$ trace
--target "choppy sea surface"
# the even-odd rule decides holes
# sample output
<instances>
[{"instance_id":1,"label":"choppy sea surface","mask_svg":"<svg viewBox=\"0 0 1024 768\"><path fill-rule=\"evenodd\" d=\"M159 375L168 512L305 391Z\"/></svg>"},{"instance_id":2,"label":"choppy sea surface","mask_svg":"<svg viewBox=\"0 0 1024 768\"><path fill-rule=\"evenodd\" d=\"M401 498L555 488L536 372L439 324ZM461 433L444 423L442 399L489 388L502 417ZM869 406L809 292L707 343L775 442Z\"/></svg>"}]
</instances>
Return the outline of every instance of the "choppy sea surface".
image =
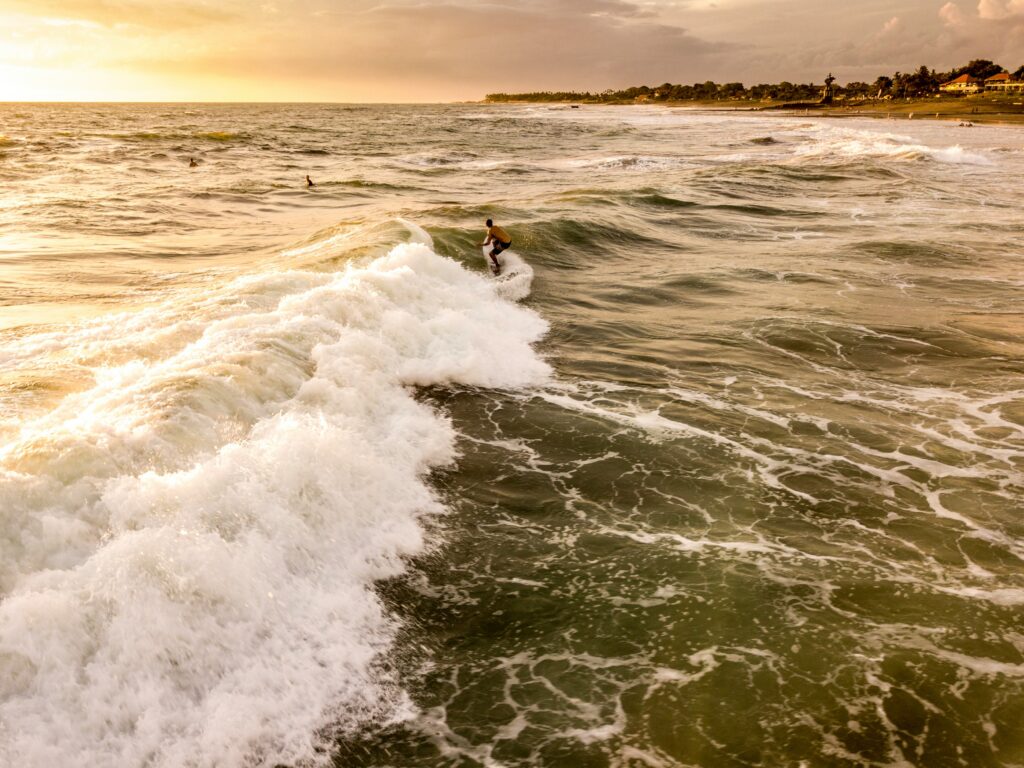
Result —
<instances>
[{"instance_id":1,"label":"choppy sea surface","mask_svg":"<svg viewBox=\"0 0 1024 768\"><path fill-rule=\"evenodd\" d=\"M650 108L100 105L6 105L0 116L0 763L22 768L304 766L1019 766L1024 757L1024 130L934 122L760 117ZM477 246L488 216L511 232L520 267L494 281Z\"/></svg>"}]
</instances>

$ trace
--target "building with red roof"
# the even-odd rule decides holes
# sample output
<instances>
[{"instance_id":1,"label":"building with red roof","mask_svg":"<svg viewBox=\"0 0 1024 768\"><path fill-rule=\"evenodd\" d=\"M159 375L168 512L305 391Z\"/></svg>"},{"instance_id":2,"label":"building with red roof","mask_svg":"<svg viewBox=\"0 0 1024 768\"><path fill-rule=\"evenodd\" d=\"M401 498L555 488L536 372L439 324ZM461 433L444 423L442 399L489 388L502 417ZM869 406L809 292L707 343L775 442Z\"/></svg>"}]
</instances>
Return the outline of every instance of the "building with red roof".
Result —
<instances>
[{"instance_id":1,"label":"building with red roof","mask_svg":"<svg viewBox=\"0 0 1024 768\"><path fill-rule=\"evenodd\" d=\"M985 91L1010 92L1017 92L1024 91L1024 81L1013 80L1007 72L1001 72L986 79L984 85Z\"/></svg>"},{"instance_id":2,"label":"building with red roof","mask_svg":"<svg viewBox=\"0 0 1024 768\"><path fill-rule=\"evenodd\" d=\"M940 85L940 91L951 93L977 93L984 89L985 82L966 73L944 84Z\"/></svg>"}]
</instances>

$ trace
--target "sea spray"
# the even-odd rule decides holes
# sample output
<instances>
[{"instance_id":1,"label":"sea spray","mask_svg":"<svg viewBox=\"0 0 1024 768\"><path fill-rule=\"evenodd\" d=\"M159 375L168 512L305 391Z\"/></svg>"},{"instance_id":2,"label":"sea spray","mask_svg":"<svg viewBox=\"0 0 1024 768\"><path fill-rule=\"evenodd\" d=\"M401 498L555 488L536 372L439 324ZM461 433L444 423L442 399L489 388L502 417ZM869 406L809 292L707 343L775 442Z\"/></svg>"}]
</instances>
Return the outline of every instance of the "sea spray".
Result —
<instances>
[{"instance_id":1,"label":"sea spray","mask_svg":"<svg viewBox=\"0 0 1024 768\"><path fill-rule=\"evenodd\" d=\"M57 408L26 424L0 455L4 601L0 606L0 762L14 765L166 766L263 765L327 759L325 738L375 719L400 715L407 704L399 686L374 667L396 630L373 591L374 581L401 573L404 557L423 549L421 517L442 510L424 480L425 472L455 459L453 425L414 397L411 385L526 386L544 381L549 369L530 347L548 328L535 312L497 297L489 281L436 254L421 236L371 263L332 274L292 271L244 277L191 307L158 306L129 319L113 365L94 367L95 385L68 396ZM184 334L163 357L147 341L170 327ZM90 332L116 332L117 324L95 323Z\"/></svg>"}]
</instances>

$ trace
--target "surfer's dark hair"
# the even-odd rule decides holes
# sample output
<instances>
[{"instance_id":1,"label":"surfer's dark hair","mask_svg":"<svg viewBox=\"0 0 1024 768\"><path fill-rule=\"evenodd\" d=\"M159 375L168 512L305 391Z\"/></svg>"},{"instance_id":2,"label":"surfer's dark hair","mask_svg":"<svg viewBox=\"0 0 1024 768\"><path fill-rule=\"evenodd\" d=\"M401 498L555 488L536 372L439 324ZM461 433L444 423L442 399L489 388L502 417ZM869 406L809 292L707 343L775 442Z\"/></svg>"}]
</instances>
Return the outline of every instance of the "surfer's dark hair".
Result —
<instances>
[{"instance_id":1,"label":"surfer's dark hair","mask_svg":"<svg viewBox=\"0 0 1024 768\"><path fill-rule=\"evenodd\" d=\"M486 226L491 227L489 226L493 226L493 222L491 219L487 219L486 222Z\"/></svg>"}]
</instances>

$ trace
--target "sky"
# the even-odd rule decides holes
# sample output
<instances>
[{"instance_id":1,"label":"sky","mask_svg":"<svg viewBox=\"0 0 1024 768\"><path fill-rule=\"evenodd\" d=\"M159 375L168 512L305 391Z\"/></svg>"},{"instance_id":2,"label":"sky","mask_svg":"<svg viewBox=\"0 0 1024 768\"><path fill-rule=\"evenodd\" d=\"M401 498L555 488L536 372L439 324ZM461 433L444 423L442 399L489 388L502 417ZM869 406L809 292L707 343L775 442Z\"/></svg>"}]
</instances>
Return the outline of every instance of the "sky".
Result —
<instances>
[{"instance_id":1,"label":"sky","mask_svg":"<svg viewBox=\"0 0 1024 768\"><path fill-rule=\"evenodd\" d=\"M0 101L252 101L425 102L475 100L496 91L592 90L668 82L821 82L829 71L844 83L917 68L921 63L943 71L977 57L992 59L1012 71L1024 63L1024 0L439 0L0 0Z\"/></svg>"}]
</instances>

